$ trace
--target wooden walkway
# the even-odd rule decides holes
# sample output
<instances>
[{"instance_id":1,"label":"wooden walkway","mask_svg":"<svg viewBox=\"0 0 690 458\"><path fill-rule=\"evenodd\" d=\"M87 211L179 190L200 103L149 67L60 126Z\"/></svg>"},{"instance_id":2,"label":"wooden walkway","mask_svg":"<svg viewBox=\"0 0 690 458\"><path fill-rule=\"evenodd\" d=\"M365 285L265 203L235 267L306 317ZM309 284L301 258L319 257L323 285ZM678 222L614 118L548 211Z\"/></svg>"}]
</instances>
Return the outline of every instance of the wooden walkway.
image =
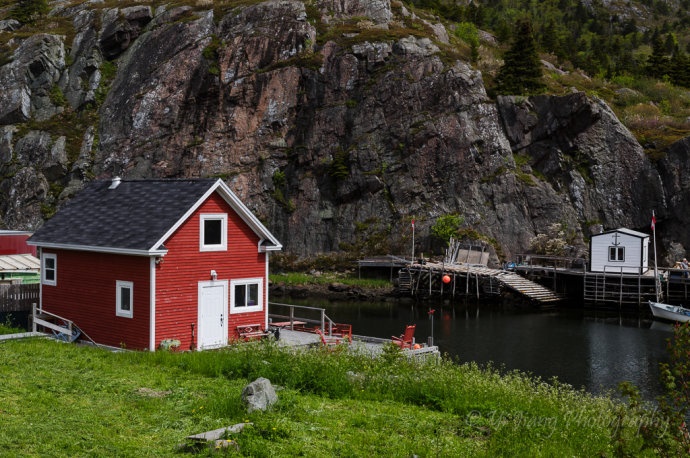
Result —
<instances>
[{"instance_id":1,"label":"wooden walkway","mask_svg":"<svg viewBox=\"0 0 690 458\"><path fill-rule=\"evenodd\" d=\"M401 291L408 290L412 295L427 294L431 296L437 294L449 296L466 295L501 294L507 289L514 292L527 299L543 305L552 305L564 299L561 295L546 287L525 278L516 273L500 269L493 269L481 265L463 264L451 264L428 262L424 264L411 264L400 275L399 287ZM447 284L443 282L443 276L448 276L450 280Z\"/></svg>"},{"instance_id":2,"label":"wooden walkway","mask_svg":"<svg viewBox=\"0 0 690 458\"><path fill-rule=\"evenodd\" d=\"M552 290L525 278L513 272L505 271L500 271L496 276L497 280L510 289L530 299L545 304L558 302L564 299L563 297Z\"/></svg>"}]
</instances>

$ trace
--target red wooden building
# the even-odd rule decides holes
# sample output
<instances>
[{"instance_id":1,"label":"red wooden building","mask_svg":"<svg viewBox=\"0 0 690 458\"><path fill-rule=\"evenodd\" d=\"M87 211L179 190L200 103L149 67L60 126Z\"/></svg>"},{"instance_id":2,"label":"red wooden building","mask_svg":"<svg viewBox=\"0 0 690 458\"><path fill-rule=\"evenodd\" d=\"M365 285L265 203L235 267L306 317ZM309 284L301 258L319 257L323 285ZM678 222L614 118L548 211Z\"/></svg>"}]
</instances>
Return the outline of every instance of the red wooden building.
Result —
<instances>
[{"instance_id":1,"label":"red wooden building","mask_svg":"<svg viewBox=\"0 0 690 458\"><path fill-rule=\"evenodd\" d=\"M4 230L0 230L0 255L13 255L30 254L36 257L36 248L32 246L27 246L27 240L33 233L25 231Z\"/></svg>"},{"instance_id":2,"label":"red wooden building","mask_svg":"<svg viewBox=\"0 0 690 458\"><path fill-rule=\"evenodd\" d=\"M178 340L182 349L205 349L221 347L238 337L237 325L258 325L265 328L268 320L268 282L269 252L281 250L281 244L237 197L222 180L204 179L172 180L115 180L99 181L90 184L32 235L27 243L38 247L41 261L41 309L73 322L96 343L126 348L156 350L164 341Z\"/></svg>"}]
</instances>

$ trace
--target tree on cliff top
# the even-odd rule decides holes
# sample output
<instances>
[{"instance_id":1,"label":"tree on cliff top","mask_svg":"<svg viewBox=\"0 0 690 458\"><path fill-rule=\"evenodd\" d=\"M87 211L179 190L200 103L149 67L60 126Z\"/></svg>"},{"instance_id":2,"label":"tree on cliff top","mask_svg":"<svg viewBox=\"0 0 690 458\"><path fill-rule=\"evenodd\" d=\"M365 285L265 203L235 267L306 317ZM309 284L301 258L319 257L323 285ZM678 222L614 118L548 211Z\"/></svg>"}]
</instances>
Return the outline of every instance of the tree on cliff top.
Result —
<instances>
[{"instance_id":1,"label":"tree on cliff top","mask_svg":"<svg viewBox=\"0 0 690 458\"><path fill-rule=\"evenodd\" d=\"M22 23L31 23L46 15L49 11L48 0L19 0L12 12L12 17L21 22Z\"/></svg>"},{"instance_id":2,"label":"tree on cliff top","mask_svg":"<svg viewBox=\"0 0 690 458\"><path fill-rule=\"evenodd\" d=\"M527 95L539 93L545 89L545 85L541 82L542 74L541 61L538 54L536 42L533 35L531 21L524 19L517 22L513 43L511 47L504 55L504 64L499 70L496 79L496 90L497 94L516 95Z\"/></svg>"}]
</instances>

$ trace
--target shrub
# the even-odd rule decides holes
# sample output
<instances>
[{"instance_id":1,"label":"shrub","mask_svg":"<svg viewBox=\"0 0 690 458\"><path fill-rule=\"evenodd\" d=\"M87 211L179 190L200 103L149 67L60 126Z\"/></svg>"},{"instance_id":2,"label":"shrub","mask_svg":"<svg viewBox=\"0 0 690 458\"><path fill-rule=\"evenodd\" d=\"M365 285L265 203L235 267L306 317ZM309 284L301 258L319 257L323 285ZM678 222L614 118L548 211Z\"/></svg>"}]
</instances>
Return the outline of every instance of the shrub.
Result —
<instances>
[{"instance_id":1,"label":"shrub","mask_svg":"<svg viewBox=\"0 0 690 458\"><path fill-rule=\"evenodd\" d=\"M447 246L451 238L457 234L460 227L464 221L464 218L456 214L447 214L439 217L433 225L432 224L431 231L432 235L444 242L445 246Z\"/></svg>"}]
</instances>

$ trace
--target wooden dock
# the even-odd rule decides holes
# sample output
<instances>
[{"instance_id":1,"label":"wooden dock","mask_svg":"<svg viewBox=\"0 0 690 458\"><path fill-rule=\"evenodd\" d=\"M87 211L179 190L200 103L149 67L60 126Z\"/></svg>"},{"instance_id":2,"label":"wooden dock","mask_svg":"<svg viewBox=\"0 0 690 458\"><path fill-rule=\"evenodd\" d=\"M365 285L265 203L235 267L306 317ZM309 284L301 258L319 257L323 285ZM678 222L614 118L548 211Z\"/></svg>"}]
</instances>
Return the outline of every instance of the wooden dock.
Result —
<instances>
[{"instance_id":1,"label":"wooden dock","mask_svg":"<svg viewBox=\"0 0 690 458\"><path fill-rule=\"evenodd\" d=\"M427 297L440 296L446 298L466 297L473 296L478 298L491 295L500 295L511 292L529 301L542 306L551 306L564 299L563 296L540 284L525 278L516 273L500 269L489 268L483 265L463 264L451 264L430 262L411 264L399 271L398 288L401 293L406 293L416 297Z\"/></svg>"},{"instance_id":2,"label":"wooden dock","mask_svg":"<svg viewBox=\"0 0 690 458\"><path fill-rule=\"evenodd\" d=\"M662 267L657 269L657 279L653 269L649 268L638 273L624 273L619 271L599 272L590 272L582 259L542 256L522 256L513 268L526 278L533 279L543 284L550 283L555 291L587 306L600 307L622 310L636 310L648 312L648 301L657 299L657 292L660 299L674 305L690 305L690 274L676 268Z\"/></svg>"}]
</instances>

